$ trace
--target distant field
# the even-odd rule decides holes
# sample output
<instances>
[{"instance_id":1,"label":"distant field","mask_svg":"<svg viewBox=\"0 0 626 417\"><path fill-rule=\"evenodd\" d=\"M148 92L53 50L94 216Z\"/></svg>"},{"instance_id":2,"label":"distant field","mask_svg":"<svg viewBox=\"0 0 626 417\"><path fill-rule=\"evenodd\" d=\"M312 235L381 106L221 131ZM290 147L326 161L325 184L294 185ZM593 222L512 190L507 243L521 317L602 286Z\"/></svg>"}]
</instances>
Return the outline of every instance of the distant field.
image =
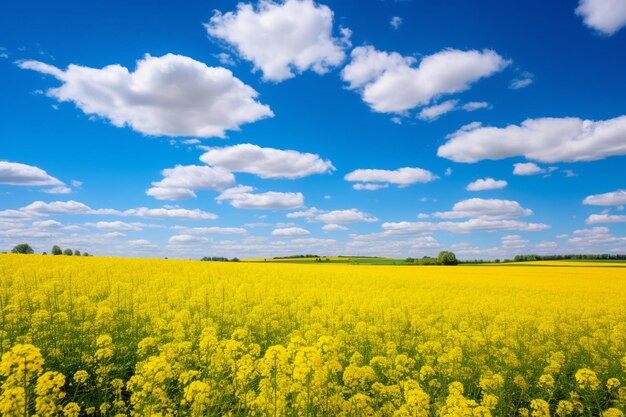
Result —
<instances>
[{"instance_id":1,"label":"distant field","mask_svg":"<svg viewBox=\"0 0 626 417\"><path fill-rule=\"evenodd\" d=\"M270 262L275 263L314 264L356 264L379 265L384 265L405 264L404 259L396 258L359 257L323 257L319 258L262 258L244 259L243 262ZM321 259L322 261L318 263L317 259Z\"/></svg>"},{"instance_id":2,"label":"distant field","mask_svg":"<svg viewBox=\"0 0 626 417\"><path fill-rule=\"evenodd\" d=\"M626 402L626 274L614 264L567 262L549 262L517 265L398 267L379 265L352 265L345 262L381 260L370 258L332 259L329 264L269 262L219 262L28 255L0 255L0 414L4 416L120 416L377 416L381 417L526 416L620 416Z\"/></svg>"}]
</instances>

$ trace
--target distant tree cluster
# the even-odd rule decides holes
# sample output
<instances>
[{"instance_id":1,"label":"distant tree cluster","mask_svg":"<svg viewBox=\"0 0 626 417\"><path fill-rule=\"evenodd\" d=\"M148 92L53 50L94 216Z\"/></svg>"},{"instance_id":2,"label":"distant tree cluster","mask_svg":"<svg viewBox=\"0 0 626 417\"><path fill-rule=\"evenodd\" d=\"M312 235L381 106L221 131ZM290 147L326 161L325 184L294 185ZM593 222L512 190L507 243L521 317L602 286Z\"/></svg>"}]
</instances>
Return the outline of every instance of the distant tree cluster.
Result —
<instances>
[{"instance_id":1,"label":"distant tree cluster","mask_svg":"<svg viewBox=\"0 0 626 417\"><path fill-rule=\"evenodd\" d=\"M202 258L201 257L200 261L219 262L239 262L240 260L239 258L235 257L231 259L229 259L225 257L208 257L206 256Z\"/></svg>"},{"instance_id":2,"label":"distant tree cluster","mask_svg":"<svg viewBox=\"0 0 626 417\"><path fill-rule=\"evenodd\" d=\"M450 251L441 251L437 257L431 257L425 256L421 258L406 258L405 263L420 265L457 265L459 262L454 253Z\"/></svg>"},{"instance_id":3,"label":"distant tree cluster","mask_svg":"<svg viewBox=\"0 0 626 417\"><path fill-rule=\"evenodd\" d=\"M272 258L274 259L291 259L310 258L322 258L318 255L312 254L301 254L299 255L283 256L277 257Z\"/></svg>"},{"instance_id":4,"label":"distant tree cluster","mask_svg":"<svg viewBox=\"0 0 626 417\"><path fill-rule=\"evenodd\" d=\"M535 261L544 260L571 260L569 259L578 260L626 260L626 254L576 254L554 255L538 255L531 254L527 255L518 255L513 258L515 262Z\"/></svg>"},{"instance_id":5,"label":"distant tree cluster","mask_svg":"<svg viewBox=\"0 0 626 417\"><path fill-rule=\"evenodd\" d=\"M57 245L52 246L51 254L54 255L77 256L81 256L81 251L77 250L73 250L69 248L63 250ZM87 252L83 252L82 256L92 256Z\"/></svg>"},{"instance_id":6,"label":"distant tree cluster","mask_svg":"<svg viewBox=\"0 0 626 417\"><path fill-rule=\"evenodd\" d=\"M81 256L81 253L79 250L75 250L69 249L62 250L57 244L52 247L51 254L54 255L79 256ZM17 245L12 248L11 253L18 254L33 254L34 252L33 248L27 243L23 243ZM83 252L82 256L90 256L88 252ZM47 255L47 252L43 252L42 255Z\"/></svg>"}]
</instances>

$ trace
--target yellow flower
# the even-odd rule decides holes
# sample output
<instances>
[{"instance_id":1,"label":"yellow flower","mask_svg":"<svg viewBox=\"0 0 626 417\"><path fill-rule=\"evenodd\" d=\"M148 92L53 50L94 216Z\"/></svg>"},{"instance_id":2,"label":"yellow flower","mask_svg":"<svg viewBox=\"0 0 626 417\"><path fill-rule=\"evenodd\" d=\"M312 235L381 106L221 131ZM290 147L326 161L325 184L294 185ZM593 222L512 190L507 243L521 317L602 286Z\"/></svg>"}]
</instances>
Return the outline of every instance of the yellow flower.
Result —
<instances>
[{"instance_id":1,"label":"yellow flower","mask_svg":"<svg viewBox=\"0 0 626 417\"><path fill-rule=\"evenodd\" d=\"M597 377L595 372L587 368L582 368L577 371L575 375L576 382L577 382L580 388L585 389L589 389L595 391L600 387L601 383Z\"/></svg>"}]
</instances>

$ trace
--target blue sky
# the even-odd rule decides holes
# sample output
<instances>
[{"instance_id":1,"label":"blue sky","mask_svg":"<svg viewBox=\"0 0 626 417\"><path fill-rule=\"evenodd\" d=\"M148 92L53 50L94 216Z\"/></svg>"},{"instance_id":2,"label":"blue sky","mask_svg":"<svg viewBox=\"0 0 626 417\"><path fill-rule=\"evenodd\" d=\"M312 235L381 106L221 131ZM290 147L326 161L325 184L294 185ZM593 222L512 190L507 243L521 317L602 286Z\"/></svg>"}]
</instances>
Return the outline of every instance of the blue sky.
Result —
<instances>
[{"instance_id":1,"label":"blue sky","mask_svg":"<svg viewBox=\"0 0 626 417\"><path fill-rule=\"evenodd\" d=\"M310 252L326 255L424 256L450 248L463 258L505 258L519 253L626 252L625 174L626 136L626 7L621 0L530 1L512 5L497 1L396 1L364 0L360 2L295 0L242 3L221 0L196 2L6 2L0 6L0 74L2 81L0 140L0 249L8 250L17 243L28 242L40 253L55 244L101 255L194 257L209 256L266 257Z\"/></svg>"}]
</instances>

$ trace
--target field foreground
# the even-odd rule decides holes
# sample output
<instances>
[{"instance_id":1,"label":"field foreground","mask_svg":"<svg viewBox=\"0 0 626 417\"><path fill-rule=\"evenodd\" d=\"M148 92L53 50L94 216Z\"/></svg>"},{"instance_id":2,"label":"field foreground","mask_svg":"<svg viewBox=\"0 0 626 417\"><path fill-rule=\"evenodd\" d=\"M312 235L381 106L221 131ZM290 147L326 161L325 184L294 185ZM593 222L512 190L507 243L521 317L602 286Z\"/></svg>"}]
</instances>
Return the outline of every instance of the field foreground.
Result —
<instances>
[{"instance_id":1,"label":"field foreground","mask_svg":"<svg viewBox=\"0 0 626 417\"><path fill-rule=\"evenodd\" d=\"M230 263L23 255L0 255L0 414L4 416L77 416L81 415L136 416L474 416L622 416L626 406L626 268L580 263L551 266L483 266L427 267Z\"/></svg>"}]
</instances>

